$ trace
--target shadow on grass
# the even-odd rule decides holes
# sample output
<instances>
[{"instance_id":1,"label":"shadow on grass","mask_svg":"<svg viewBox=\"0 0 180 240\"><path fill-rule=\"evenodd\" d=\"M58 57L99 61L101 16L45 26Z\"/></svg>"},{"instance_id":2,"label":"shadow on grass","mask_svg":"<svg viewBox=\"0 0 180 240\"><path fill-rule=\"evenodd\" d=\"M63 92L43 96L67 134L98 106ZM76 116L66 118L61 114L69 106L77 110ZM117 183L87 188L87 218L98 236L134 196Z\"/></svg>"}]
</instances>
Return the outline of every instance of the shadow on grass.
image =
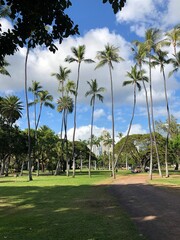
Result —
<instances>
[{"instance_id":1,"label":"shadow on grass","mask_svg":"<svg viewBox=\"0 0 180 240\"><path fill-rule=\"evenodd\" d=\"M0 239L10 239L15 240L19 239L24 240L60 240L58 239L67 240L95 240L118 239L135 240L144 239L137 232L135 227L124 212L119 207L116 201L109 195L107 193L108 186L92 186L88 185L74 186L49 186L45 187L29 186L13 186L0 186Z\"/></svg>"},{"instance_id":2,"label":"shadow on grass","mask_svg":"<svg viewBox=\"0 0 180 240\"><path fill-rule=\"evenodd\" d=\"M180 214L180 206L179 202L180 198L180 189L178 188L168 189L164 186L156 186L145 184L137 183L139 184L117 184L111 185L110 189L110 193L118 199L119 203L124 209L131 217L142 234L150 240L165 240L175 240L180 239Z\"/></svg>"}]
</instances>

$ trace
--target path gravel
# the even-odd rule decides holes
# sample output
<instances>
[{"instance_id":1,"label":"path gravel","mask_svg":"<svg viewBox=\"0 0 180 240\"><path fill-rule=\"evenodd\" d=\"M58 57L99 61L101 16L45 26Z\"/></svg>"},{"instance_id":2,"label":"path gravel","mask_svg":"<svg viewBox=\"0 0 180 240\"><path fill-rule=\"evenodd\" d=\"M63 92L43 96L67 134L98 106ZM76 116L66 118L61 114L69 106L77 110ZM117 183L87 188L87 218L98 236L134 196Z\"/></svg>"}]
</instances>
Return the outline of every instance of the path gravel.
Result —
<instances>
[{"instance_id":1,"label":"path gravel","mask_svg":"<svg viewBox=\"0 0 180 240\"><path fill-rule=\"evenodd\" d=\"M180 188L170 188L159 186L154 186L147 183L147 176L136 174L128 176L116 178L110 186L110 191L118 200L120 204L126 211L130 216L135 223L139 230L141 234L145 236L149 240L180 240Z\"/></svg>"}]
</instances>

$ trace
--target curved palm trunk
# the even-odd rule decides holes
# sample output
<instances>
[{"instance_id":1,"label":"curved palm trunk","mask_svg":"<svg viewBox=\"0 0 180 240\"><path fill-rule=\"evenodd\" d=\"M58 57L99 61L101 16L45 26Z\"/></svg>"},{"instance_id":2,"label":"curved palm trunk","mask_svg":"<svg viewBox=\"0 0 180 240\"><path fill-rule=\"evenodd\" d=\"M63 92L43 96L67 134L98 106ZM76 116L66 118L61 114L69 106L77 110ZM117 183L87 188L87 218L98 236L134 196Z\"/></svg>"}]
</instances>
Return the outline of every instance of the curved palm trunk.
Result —
<instances>
[{"instance_id":1,"label":"curved palm trunk","mask_svg":"<svg viewBox=\"0 0 180 240\"><path fill-rule=\"evenodd\" d=\"M91 177L91 158L92 148L92 144L93 130L93 126L94 112L95 99L93 99L92 107L92 111L91 124L91 134L90 139L91 139L90 143L90 147L89 160L89 177Z\"/></svg>"},{"instance_id":2,"label":"curved palm trunk","mask_svg":"<svg viewBox=\"0 0 180 240\"><path fill-rule=\"evenodd\" d=\"M152 84L151 67L151 58L149 58L149 79L150 95L150 105L151 111L152 127L153 130L152 135L155 146L157 157L157 159L159 171L160 176L162 176L162 174L160 168L160 164L158 151L156 138L155 133L154 115L153 107L153 103L152 88ZM150 169L149 176L150 180L152 180L152 176L153 160L151 156L150 161ZM151 154L152 156L153 146L153 141L151 144Z\"/></svg>"},{"instance_id":3,"label":"curved palm trunk","mask_svg":"<svg viewBox=\"0 0 180 240\"><path fill-rule=\"evenodd\" d=\"M145 85L145 81L143 79L142 82L143 80L143 85L145 93L146 100L146 104L148 119L148 123L150 135L150 145L151 143L150 152L150 163L152 163L153 159L152 155L153 149L153 138L151 126L151 120L149 108L149 104L147 90ZM162 175L159 156L157 145L155 142L155 148L157 157L158 169L160 177L162 177ZM150 177L152 180L152 172L151 170ZM140 71L142 71L141 66L140 67ZM151 168L152 170L152 167Z\"/></svg>"},{"instance_id":4,"label":"curved palm trunk","mask_svg":"<svg viewBox=\"0 0 180 240\"><path fill-rule=\"evenodd\" d=\"M165 96L166 104L168 119L168 126L166 139L165 154L165 161L166 173L166 177L169 177L168 166L168 145L169 141L170 129L170 122L171 122L170 118L170 114L168 101L167 92L166 79L164 70L164 66L163 69L163 74L164 84L164 88Z\"/></svg>"},{"instance_id":5,"label":"curved palm trunk","mask_svg":"<svg viewBox=\"0 0 180 240\"><path fill-rule=\"evenodd\" d=\"M78 73L77 80L76 91L75 95L74 110L74 124L73 137L72 148L72 152L73 168L73 177L75 177L75 141L76 125L76 117L77 103L78 87L79 87L80 71L80 62L78 65Z\"/></svg>"},{"instance_id":6,"label":"curved palm trunk","mask_svg":"<svg viewBox=\"0 0 180 240\"><path fill-rule=\"evenodd\" d=\"M114 122L114 100L113 89L113 85L112 76L111 67L110 63L108 64L109 66L110 79L111 85L111 102L112 110L111 108L112 112L112 175L115 180L116 175L115 177L115 164L114 153L115 141Z\"/></svg>"},{"instance_id":7,"label":"curved palm trunk","mask_svg":"<svg viewBox=\"0 0 180 240\"><path fill-rule=\"evenodd\" d=\"M30 129L30 121L29 112L28 99L28 95L27 78L27 64L29 52L29 46L27 49L25 61L25 91L26 107L27 118L28 126L28 166L29 170L28 174L29 180L30 181L34 180L32 178L32 170L31 153L31 146Z\"/></svg>"},{"instance_id":8,"label":"curved palm trunk","mask_svg":"<svg viewBox=\"0 0 180 240\"><path fill-rule=\"evenodd\" d=\"M128 130L127 134L126 139L118 154L118 155L117 159L115 163L115 167L116 167L117 161L127 143L129 135L132 125L134 117L136 104L136 84L134 84L134 99L133 108L132 115Z\"/></svg>"}]
</instances>

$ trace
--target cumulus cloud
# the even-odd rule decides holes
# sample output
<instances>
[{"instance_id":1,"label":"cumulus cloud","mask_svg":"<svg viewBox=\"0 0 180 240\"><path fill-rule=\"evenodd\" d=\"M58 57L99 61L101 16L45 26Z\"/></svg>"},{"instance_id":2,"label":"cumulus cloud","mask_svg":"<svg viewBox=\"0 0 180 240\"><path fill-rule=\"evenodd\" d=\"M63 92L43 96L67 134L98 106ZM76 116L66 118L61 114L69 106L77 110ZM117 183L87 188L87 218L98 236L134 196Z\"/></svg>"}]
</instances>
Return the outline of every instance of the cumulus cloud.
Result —
<instances>
[{"instance_id":1,"label":"cumulus cloud","mask_svg":"<svg viewBox=\"0 0 180 240\"><path fill-rule=\"evenodd\" d=\"M180 18L179 11L176 9L180 9L180 1L174 0L148 0L144 1L140 0L134 0L132 1L127 1L126 7L122 9L122 11L118 13L117 12L116 19L118 23L120 23L124 22L130 24L131 24L130 29L131 31L135 32L138 36L143 37L146 29L151 27L155 27L160 28L166 31L168 27L172 27L180 22Z\"/></svg>"},{"instance_id":2,"label":"cumulus cloud","mask_svg":"<svg viewBox=\"0 0 180 240\"><path fill-rule=\"evenodd\" d=\"M103 116L105 116L105 112L104 109L96 109L94 112L94 119L96 120L102 117Z\"/></svg>"},{"instance_id":3,"label":"cumulus cloud","mask_svg":"<svg viewBox=\"0 0 180 240\"><path fill-rule=\"evenodd\" d=\"M88 140L90 137L90 133L91 125L87 125L89 126L82 126L76 129L76 134L75 139L78 140ZM96 126L93 126L93 134L97 137L99 137L105 129L104 127L100 128ZM68 138L71 142L73 138L73 128L70 128L67 133L68 137Z\"/></svg>"},{"instance_id":4,"label":"cumulus cloud","mask_svg":"<svg viewBox=\"0 0 180 240\"><path fill-rule=\"evenodd\" d=\"M148 132L144 129L143 128L140 124L133 124L130 131L130 135L135 134L144 134ZM126 136L128 131L128 128L123 134L123 136Z\"/></svg>"}]
</instances>

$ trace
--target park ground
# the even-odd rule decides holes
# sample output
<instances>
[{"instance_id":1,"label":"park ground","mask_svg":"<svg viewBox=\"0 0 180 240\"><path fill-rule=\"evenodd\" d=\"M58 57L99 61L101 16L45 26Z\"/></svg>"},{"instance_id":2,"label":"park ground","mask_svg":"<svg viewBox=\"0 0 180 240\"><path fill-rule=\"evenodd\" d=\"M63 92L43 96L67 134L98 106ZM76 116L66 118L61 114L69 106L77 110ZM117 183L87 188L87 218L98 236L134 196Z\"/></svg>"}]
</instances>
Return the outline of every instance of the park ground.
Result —
<instances>
[{"instance_id":1,"label":"park ground","mask_svg":"<svg viewBox=\"0 0 180 240\"><path fill-rule=\"evenodd\" d=\"M38 177L34 176L32 182L27 182L27 176L17 177L0 178L0 239L49 240L106 240L111 239L128 240L159 239L173 240L180 239L179 224L180 219L179 215L180 211L179 200L180 188L179 177L174 176L171 178L162 180L156 177L149 183L147 174L119 174L114 181L110 176L109 172L94 172L90 179L86 173L77 175L75 178L63 176L42 176ZM163 185L165 181L167 185Z\"/></svg>"}]
</instances>

